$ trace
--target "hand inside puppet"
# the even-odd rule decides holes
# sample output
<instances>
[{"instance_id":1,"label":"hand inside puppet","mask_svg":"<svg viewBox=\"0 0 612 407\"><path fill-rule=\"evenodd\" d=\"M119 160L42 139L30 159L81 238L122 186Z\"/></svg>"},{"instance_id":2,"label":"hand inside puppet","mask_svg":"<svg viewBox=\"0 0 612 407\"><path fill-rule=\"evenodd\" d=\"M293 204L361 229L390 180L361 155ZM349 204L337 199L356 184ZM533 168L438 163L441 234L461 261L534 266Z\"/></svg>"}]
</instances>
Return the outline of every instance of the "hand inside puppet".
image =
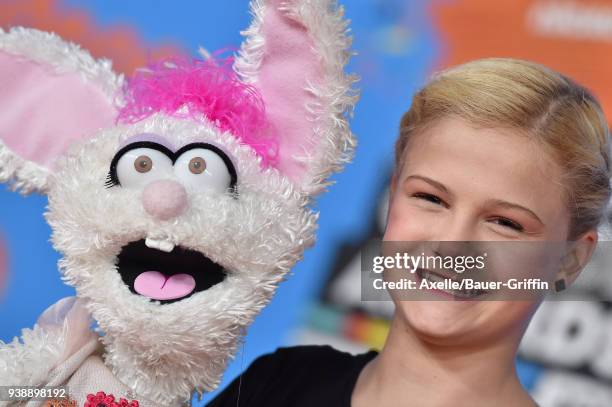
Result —
<instances>
[{"instance_id":1,"label":"hand inside puppet","mask_svg":"<svg viewBox=\"0 0 612 407\"><path fill-rule=\"evenodd\" d=\"M177 406L189 401L193 391L204 392L216 389L228 361L233 357L247 327L270 300L276 288L314 240L318 214L308 205L331 184L329 177L351 159L356 144L347 122L358 95L352 87L356 77L343 72L351 53L346 19L334 0L252 0L253 21L235 58L198 60L168 59L139 70L127 80L113 72L109 60L94 60L86 51L49 33L21 27L0 33L0 180L23 193L38 192L48 194L47 220L52 228L52 244L63 255L58 265L64 280L76 289L76 298L65 298L47 310L32 329L24 329L21 337L0 346L0 385L25 386L67 386L78 405L112 405L111 393L117 406L121 398L138 401L141 406ZM98 330L91 329L92 319L97 322Z\"/></svg>"}]
</instances>

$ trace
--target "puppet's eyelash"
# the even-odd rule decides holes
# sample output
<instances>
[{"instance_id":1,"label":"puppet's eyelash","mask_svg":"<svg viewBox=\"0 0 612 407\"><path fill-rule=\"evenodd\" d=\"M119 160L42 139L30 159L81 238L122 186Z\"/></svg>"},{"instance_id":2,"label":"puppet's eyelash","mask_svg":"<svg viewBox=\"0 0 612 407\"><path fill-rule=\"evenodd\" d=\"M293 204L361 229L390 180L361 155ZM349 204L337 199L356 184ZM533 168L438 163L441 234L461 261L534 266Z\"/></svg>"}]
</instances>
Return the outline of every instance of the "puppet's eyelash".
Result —
<instances>
[{"instance_id":1,"label":"puppet's eyelash","mask_svg":"<svg viewBox=\"0 0 612 407\"><path fill-rule=\"evenodd\" d=\"M105 184L104 184L106 188L110 188L114 186L118 185L118 184L112 176L110 172L109 172L106 178Z\"/></svg>"}]
</instances>

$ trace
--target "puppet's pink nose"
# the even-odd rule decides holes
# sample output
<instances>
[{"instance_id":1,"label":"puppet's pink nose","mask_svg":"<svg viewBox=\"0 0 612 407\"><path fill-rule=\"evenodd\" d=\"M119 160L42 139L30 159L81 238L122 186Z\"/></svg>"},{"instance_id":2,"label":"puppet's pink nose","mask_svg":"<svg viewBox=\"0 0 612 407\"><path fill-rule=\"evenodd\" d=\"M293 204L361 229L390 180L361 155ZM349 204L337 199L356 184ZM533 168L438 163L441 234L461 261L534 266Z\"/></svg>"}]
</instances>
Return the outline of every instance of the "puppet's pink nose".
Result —
<instances>
[{"instance_id":1,"label":"puppet's pink nose","mask_svg":"<svg viewBox=\"0 0 612 407\"><path fill-rule=\"evenodd\" d=\"M142 196L142 203L146 211L152 216L161 220L168 220L182 214L187 206L187 194L185 188L178 182L171 180L158 180L147 185L144 190Z\"/></svg>"}]
</instances>

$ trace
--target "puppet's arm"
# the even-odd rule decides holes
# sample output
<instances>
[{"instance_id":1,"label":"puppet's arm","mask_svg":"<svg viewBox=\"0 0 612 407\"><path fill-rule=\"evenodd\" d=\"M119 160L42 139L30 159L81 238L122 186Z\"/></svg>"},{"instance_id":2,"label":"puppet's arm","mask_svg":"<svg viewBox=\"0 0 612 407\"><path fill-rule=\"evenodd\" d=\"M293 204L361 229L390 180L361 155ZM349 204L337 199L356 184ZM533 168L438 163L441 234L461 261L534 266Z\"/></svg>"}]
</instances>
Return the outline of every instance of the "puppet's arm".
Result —
<instances>
[{"instance_id":1,"label":"puppet's arm","mask_svg":"<svg viewBox=\"0 0 612 407\"><path fill-rule=\"evenodd\" d=\"M56 385L62 384L66 376L72 373L67 371L65 362L69 360L73 365L79 365L75 359L84 359L92 353L98 346L98 336L89 329L91 320L82 303L74 297L68 297L59 301L44 312L32 329L27 328L22 330L21 338L14 338L12 342L6 343L0 342L0 386L33 386Z\"/></svg>"}]
</instances>

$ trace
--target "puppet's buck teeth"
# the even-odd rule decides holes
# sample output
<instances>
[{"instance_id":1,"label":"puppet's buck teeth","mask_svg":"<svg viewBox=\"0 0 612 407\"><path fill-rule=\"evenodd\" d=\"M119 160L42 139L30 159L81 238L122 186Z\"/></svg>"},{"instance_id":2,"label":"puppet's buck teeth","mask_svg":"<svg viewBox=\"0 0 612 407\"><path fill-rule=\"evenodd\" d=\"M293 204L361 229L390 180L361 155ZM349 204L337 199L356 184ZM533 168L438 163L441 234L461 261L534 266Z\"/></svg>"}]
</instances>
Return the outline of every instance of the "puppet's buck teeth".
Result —
<instances>
[{"instance_id":1,"label":"puppet's buck teeth","mask_svg":"<svg viewBox=\"0 0 612 407\"><path fill-rule=\"evenodd\" d=\"M147 247L159 250L166 252L170 252L174 249L175 245L172 243L168 241L152 239L153 238L146 238L145 243Z\"/></svg>"}]
</instances>

